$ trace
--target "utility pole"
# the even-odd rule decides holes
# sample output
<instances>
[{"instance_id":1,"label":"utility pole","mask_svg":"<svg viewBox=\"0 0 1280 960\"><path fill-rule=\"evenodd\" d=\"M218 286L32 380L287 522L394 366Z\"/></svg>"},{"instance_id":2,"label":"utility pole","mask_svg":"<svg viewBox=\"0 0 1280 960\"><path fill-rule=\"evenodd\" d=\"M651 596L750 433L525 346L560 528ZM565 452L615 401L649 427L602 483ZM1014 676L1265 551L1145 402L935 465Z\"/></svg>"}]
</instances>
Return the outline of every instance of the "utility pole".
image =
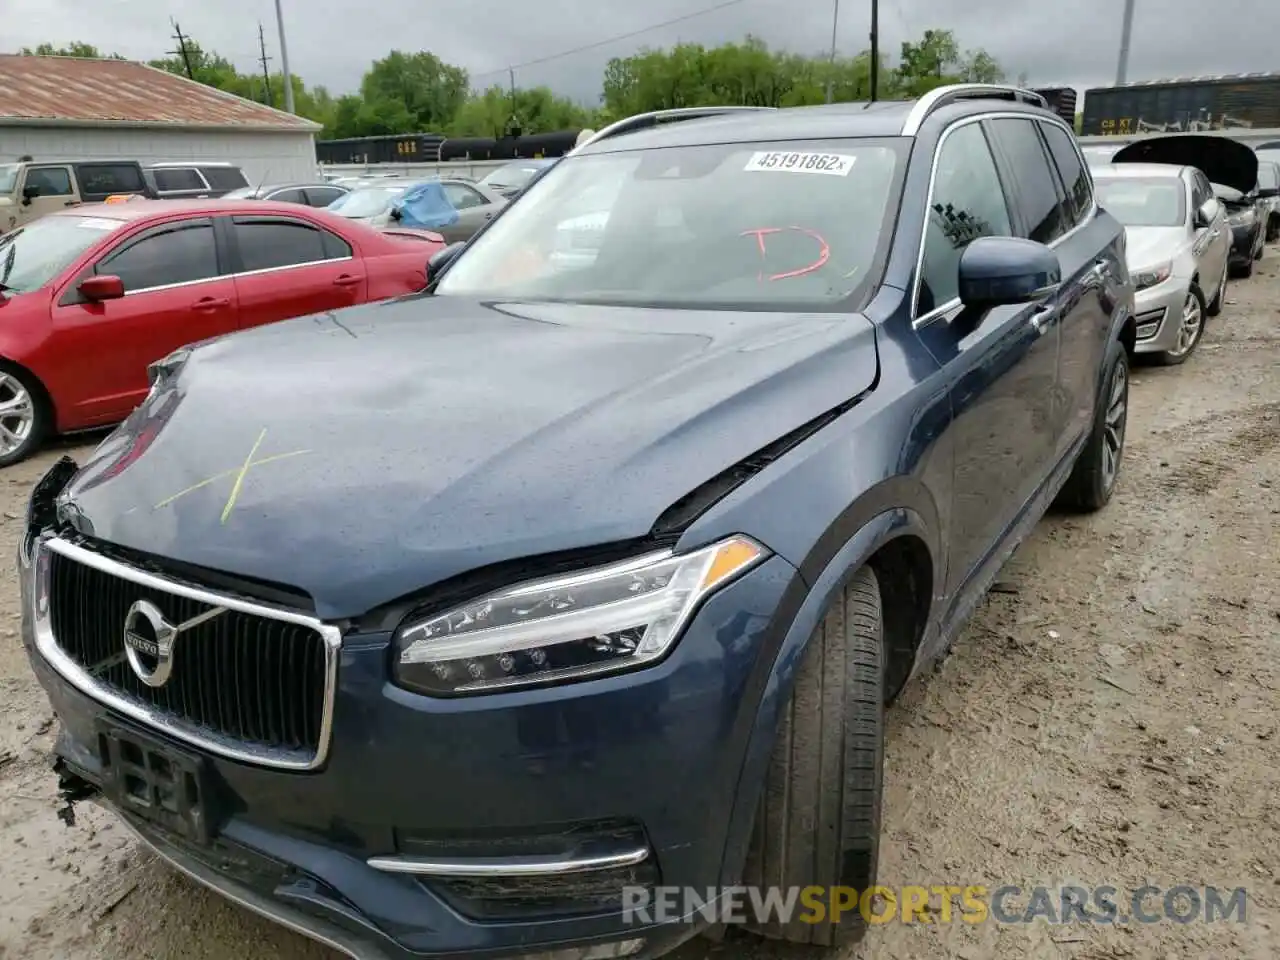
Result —
<instances>
[{"instance_id":1,"label":"utility pole","mask_svg":"<svg viewBox=\"0 0 1280 960\"><path fill-rule=\"evenodd\" d=\"M1115 85L1121 85L1127 82L1128 65L1132 32L1132 28L1135 10L1135 0L1125 0L1119 53Z\"/></svg>"},{"instance_id":2,"label":"utility pole","mask_svg":"<svg viewBox=\"0 0 1280 960\"><path fill-rule=\"evenodd\" d=\"M826 103L832 103L834 92L834 78L836 54L838 20L839 12L839 0L833 0L833 14L829 66L830 71L826 88Z\"/></svg>"},{"instance_id":3,"label":"utility pole","mask_svg":"<svg viewBox=\"0 0 1280 960\"><path fill-rule=\"evenodd\" d=\"M284 110L292 115L295 111L294 96L287 52L285 29L282 11L281 0L275 0L275 6L277 18L281 53L282 71L284 90Z\"/></svg>"},{"instance_id":4,"label":"utility pole","mask_svg":"<svg viewBox=\"0 0 1280 960\"><path fill-rule=\"evenodd\" d=\"M264 32L263 25L259 22L259 32L260 48L261 54L259 59L262 66L265 88L265 103L269 106L274 106L271 89L268 62L271 58L267 56L265 46Z\"/></svg>"},{"instance_id":5,"label":"utility pole","mask_svg":"<svg viewBox=\"0 0 1280 960\"><path fill-rule=\"evenodd\" d=\"M178 24L175 20L171 20L175 33L172 38L178 41L179 49L170 53L181 55L188 78L195 81L195 79L191 62L187 47L187 39L183 34Z\"/></svg>"},{"instance_id":6,"label":"utility pole","mask_svg":"<svg viewBox=\"0 0 1280 960\"><path fill-rule=\"evenodd\" d=\"M876 102L878 94L879 55L879 0L871 0L870 43L870 55L871 59L869 69L870 91L870 102Z\"/></svg>"}]
</instances>

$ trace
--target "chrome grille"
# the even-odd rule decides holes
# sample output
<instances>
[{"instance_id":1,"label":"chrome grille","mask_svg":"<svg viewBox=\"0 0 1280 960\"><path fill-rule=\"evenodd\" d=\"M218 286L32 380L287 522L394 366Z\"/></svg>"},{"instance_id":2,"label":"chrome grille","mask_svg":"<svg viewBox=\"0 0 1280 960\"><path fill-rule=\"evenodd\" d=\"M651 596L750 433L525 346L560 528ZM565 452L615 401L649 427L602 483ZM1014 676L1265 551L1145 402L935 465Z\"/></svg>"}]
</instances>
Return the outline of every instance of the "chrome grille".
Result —
<instances>
[{"instance_id":1,"label":"chrome grille","mask_svg":"<svg viewBox=\"0 0 1280 960\"><path fill-rule=\"evenodd\" d=\"M136 569L67 541L43 543L38 561L37 642L58 671L91 696L165 732L232 758L268 765L307 769L320 765L326 753L335 680L338 632L310 617L211 592ZM222 607L224 611L179 634L174 643L171 675L161 687L146 685L125 658L124 626L132 604L144 600L156 605L172 623L183 623Z\"/></svg>"}]
</instances>

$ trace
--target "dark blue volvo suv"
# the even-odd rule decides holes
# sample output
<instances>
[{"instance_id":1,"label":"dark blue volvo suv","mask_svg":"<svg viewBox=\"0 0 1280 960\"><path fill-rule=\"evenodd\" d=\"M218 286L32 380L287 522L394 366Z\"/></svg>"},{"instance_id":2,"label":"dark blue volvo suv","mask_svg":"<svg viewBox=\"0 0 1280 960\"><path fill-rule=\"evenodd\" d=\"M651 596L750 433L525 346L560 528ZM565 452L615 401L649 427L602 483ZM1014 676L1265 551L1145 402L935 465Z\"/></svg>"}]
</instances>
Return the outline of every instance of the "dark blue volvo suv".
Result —
<instances>
[{"instance_id":1,"label":"dark blue volvo suv","mask_svg":"<svg viewBox=\"0 0 1280 960\"><path fill-rule=\"evenodd\" d=\"M360 958L540 955L567 960L658 956L699 931L706 919L629 922L619 898L624 887L867 886L876 880L885 707L919 666L946 649L1006 558L1053 501L1093 510L1110 500L1123 453L1133 323L1122 227L1096 205L1089 173L1070 129L1032 94L1009 87L943 87L917 101L778 110L716 108L645 115L605 129L551 169L469 244L437 255L422 295L283 323L192 346L153 366L151 395L81 468L65 458L35 488L20 556L25 646L61 722L54 764L66 799L106 803L169 862L247 907ZM764 935L828 944L858 937L864 923L854 910L843 925L751 923Z\"/></svg>"}]
</instances>

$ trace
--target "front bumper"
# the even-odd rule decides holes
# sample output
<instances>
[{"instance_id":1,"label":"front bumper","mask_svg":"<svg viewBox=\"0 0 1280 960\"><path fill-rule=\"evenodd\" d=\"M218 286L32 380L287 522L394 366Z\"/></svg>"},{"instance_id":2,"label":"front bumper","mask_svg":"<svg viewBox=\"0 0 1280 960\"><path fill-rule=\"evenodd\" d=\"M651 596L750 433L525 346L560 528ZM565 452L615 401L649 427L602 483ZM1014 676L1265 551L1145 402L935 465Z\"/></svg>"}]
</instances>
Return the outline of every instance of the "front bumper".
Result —
<instances>
[{"instance_id":1,"label":"front bumper","mask_svg":"<svg viewBox=\"0 0 1280 960\"><path fill-rule=\"evenodd\" d=\"M1169 350L1177 346L1183 308L1189 291L1189 279L1174 276L1158 285L1135 292L1134 313L1137 330L1134 353L1157 353Z\"/></svg>"},{"instance_id":2,"label":"front bumper","mask_svg":"<svg viewBox=\"0 0 1280 960\"><path fill-rule=\"evenodd\" d=\"M728 883L730 817L756 713L792 605L802 592L794 568L776 556L708 599L666 661L639 672L551 688L446 700L416 695L388 683L390 634L343 638L330 746L323 769L306 772L270 769L212 754L150 728L139 733L198 757L219 800L217 826L208 842L187 839L114 807L150 847L189 875L246 907L355 957L394 960L431 956L507 957L570 950L568 957L659 956L698 932L704 920L638 927L581 872L569 886L527 878L524 899L498 901L517 880L490 874L490 886L458 887L445 877L381 870L369 862L443 860L492 866L514 850L538 847L553 858L555 842L594 823L630 824L647 851L647 874L600 873L600 884L647 882L704 889ZM103 724L139 726L70 684L37 649L33 566L22 569L24 645L62 725L56 751L63 771L99 787L111 779L99 736Z\"/></svg>"}]
</instances>

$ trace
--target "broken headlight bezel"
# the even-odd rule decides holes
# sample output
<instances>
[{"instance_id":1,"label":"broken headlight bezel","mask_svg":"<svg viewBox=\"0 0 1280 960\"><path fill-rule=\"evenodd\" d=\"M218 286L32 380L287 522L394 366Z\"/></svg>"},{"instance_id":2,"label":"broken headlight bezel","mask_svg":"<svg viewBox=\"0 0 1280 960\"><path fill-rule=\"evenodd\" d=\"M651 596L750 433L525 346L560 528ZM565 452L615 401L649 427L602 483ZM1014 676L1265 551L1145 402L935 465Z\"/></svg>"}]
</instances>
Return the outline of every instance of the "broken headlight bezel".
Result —
<instances>
[{"instance_id":1,"label":"broken headlight bezel","mask_svg":"<svg viewBox=\"0 0 1280 960\"><path fill-rule=\"evenodd\" d=\"M680 555L666 550L576 573L533 580L494 592L442 612L414 617L397 631L393 649L395 682L415 692L440 697L468 696L573 682L634 670L660 661L670 652L697 609L710 595L758 566L770 554L763 546L746 536L734 536Z\"/></svg>"}]
</instances>

